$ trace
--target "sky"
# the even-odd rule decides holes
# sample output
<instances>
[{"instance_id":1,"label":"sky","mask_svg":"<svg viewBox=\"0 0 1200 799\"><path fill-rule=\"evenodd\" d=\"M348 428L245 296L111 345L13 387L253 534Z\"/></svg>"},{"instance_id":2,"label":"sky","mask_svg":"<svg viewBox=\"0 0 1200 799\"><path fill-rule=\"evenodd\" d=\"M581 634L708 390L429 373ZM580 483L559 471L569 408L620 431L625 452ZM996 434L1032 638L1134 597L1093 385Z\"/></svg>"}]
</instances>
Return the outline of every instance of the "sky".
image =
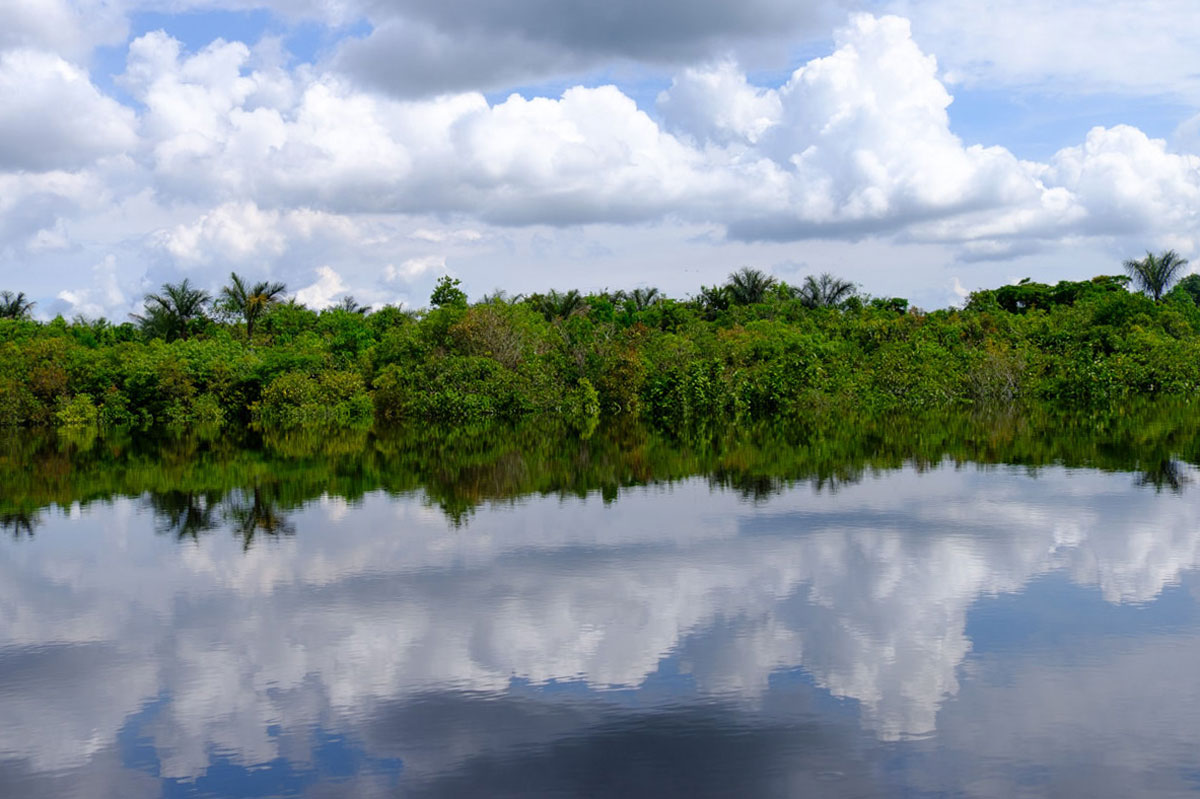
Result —
<instances>
[{"instance_id":1,"label":"sky","mask_svg":"<svg viewBox=\"0 0 1200 799\"><path fill-rule=\"evenodd\" d=\"M449 273L475 298L493 291L654 287L682 298L746 265L791 282L828 270L875 296L905 296L926 309L960 304L970 291L1028 277L1047 282L1119 273L1124 259L1171 247L1200 267L1200 33L1194 0L921 0L607 0L0 0L0 289L26 292L40 317L125 318L149 291L184 278L215 293L233 271L252 279L282 280L301 301L320 308L351 294L362 304L424 307L435 280Z\"/></svg>"}]
</instances>

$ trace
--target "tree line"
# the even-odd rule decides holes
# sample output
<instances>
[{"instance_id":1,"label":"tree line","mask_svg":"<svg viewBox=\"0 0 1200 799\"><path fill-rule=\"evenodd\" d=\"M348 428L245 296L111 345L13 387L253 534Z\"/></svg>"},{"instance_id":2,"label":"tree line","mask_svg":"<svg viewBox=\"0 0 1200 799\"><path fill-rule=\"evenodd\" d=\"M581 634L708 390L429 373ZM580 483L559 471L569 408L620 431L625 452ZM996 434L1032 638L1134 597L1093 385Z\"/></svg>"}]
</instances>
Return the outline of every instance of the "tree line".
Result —
<instances>
[{"instance_id":1,"label":"tree line","mask_svg":"<svg viewBox=\"0 0 1200 799\"><path fill-rule=\"evenodd\" d=\"M1046 284L1030 281L974 292L962 308L922 312L903 298L871 297L849 282L825 273L792 285L748 267L682 301L651 288L593 292L551 290L513 298L500 291L471 302L456 278L439 279L426 310L363 307L349 297L319 312L289 298L282 282L250 282L235 273L215 297L185 280L146 296L142 311L127 322L59 318L42 324L29 319L34 306L23 294L0 293L0 425L133 425L249 423L284 426L432 420L451 423L554 415L587 429L602 417L633 417L668 426L701 424L714 419L790 418L829 408L852 408L866 412L1033 401L1077 405L1122 401L1137 395L1192 395L1200 385L1200 275L1177 280L1187 262L1171 251L1126 262L1127 275Z\"/></svg>"}]
</instances>

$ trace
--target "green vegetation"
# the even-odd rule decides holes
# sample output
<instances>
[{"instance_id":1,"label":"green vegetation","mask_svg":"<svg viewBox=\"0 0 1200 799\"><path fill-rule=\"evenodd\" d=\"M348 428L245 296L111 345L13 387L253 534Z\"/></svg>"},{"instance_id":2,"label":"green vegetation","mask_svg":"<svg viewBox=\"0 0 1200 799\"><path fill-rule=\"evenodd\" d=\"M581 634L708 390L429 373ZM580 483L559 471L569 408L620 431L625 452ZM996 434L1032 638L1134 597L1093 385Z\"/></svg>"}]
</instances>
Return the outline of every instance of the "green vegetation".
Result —
<instances>
[{"instance_id":1,"label":"green vegetation","mask_svg":"<svg viewBox=\"0 0 1200 799\"><path fill-rule=\"evenodd\" d=\"M232 529L248 547L254 536L288 533L288 513L327 493L354 501L375 490L396 494L419 491L454 522L462 522L481 504L509 502L528 495L584 496L594 491L610 502L628 487L702 477L756 500L803 482L830 490L874 472L911 465L924 470L943 464L1015 464L1034 471L1050 464L1129 472L1138 483L1158 491L1186 491L1190 465L1200 464L1200 417L1193 404L1161 400L1109 410L1060 410L1042 407L1023 412L972 409L904 414L823 413L792 422L720 426L678 434L620 418L584 439L559 420L534 420L521 424L352 428L333 435L310 429L233 430L202 426L159 437L121 428L100 433L93 427L32 430L0 440L0 527L15 536L33 534L46 508L146 496L163 532L187 539L218 528Z\"/></svg>"},{"instance_id":2,"label":"green vegetation","mask_svg":"<svg viewBox=\"0 0 1200 799\"><path fill-rule=\"evenodd\" d=\"M13 319L24 319L28 317L36 303L27 300L23 292L13 293L8 290L0 292L0 318Z\"/></svg>"},{"instance_id":3,"label":"green vegetation","mask_svg":"<svg viewBox=\"0 0 1200 799\"><path fill-rule=\"evenodd\" d=\"M455 278L443 277L425 311L361 307L351 298L318 313L284 297L281 283L248 284L235 274L214 301L186 280L149 296L134 322L31 320L24 295L3 294L6 318L0 318L0 425L134 426L257 422L271 426L368 425L373 421L467 423L552 416L586 432L602 417L638 419L669 427L774 419L801 420L831 409L868 414L1019 403L1078 408L1120 403L1149 395L1192 396L1200 386L1200 278L1190 276L1168 291L1183 262L1170 251L1128 267L1146 293L1132 293L1124 276L1048 285L1029 281L974 293L963 308L923 312L901 298L872 298L828 273L792 286L749 267L683 301L652 289L611 292L550 291L512 299L500 293L471 304Z\"/></svg>"},{"instance_id":4,"label":"green vegetation","mask_svg":"<svg viewBox=\"0 0 1200 799\"><path fill-rule=\"evenodd\" d=\"M1148 252L1143 259L1124 261L1124 267L1139 288L1158 302L1188 262L1182 258L1173 250L1168 250L1158 256Z\"/></svg>"},{"instance_id":5,"label":"green vegetation","mask_svg":"<svg viewBox=\"0 0 1200 799\"><path fill-rule=\"evenodd\" d=\"M253 341L254 326L258 319L274 304L280 301L286 289L284 283L261 281L249 287L237 273L231 273L231 284L223 288L215 307L218 312L243 320L246 326L246 341Z\"/></svg>"}]
</instances>

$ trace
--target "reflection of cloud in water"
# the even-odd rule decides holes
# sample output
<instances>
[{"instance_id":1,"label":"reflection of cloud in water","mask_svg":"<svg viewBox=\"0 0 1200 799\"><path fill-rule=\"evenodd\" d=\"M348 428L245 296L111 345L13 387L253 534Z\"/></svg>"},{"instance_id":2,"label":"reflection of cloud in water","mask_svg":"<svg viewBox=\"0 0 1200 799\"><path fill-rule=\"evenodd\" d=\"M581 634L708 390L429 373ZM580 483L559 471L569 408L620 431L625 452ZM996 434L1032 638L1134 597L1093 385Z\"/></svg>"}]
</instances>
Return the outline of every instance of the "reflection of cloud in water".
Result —
<instances>
[{"instance_id":1,"label":"reflection of cloud in water","mask_svg":"<svg viewBox=\"0 0 1200 799\"><path fill-rule=\"evenodd\" d=\"M0 731L0 756L27 757L38 770L70 767L112 744L125 716L162 696L167 700L150 727L166 776L188 777L203 771L213 751L231 751L242 764L303 757L304 745L267 729L300 730L368 714L372 705L445 690L506 691L512 682L584 681L593 687L639 687L670 658L700 692L756 709L773 673L800 666L827 692L859 702L862 724L883 740L930 733L946 697L959 694L959 669L972 645L965 632L968 611L980 597L1019 590L1034 576L1061 568L1076 582L1097 586L1109 602L1148 602L1200 559L1200 511L1182 498L1135 489L1129 476L1049 469L1033 481L1010 469L942 469L931 474L891 473L823 495L800 488L755 505L696 481L625 494L616 504L538 498L480 512L466 529L452 530L416 498L368 496L360 508L327 498L292 516L297 537L262 540L243 553L241 539L216 535L182 543L152 534L146 509L126 500L90 509L79 522L50 519L33 542L7 542L0 572L0 675L16 689L0 693L6 725ZM12 682L20 658L41 658L45 678Z\"/></svg>"}]
</instances>

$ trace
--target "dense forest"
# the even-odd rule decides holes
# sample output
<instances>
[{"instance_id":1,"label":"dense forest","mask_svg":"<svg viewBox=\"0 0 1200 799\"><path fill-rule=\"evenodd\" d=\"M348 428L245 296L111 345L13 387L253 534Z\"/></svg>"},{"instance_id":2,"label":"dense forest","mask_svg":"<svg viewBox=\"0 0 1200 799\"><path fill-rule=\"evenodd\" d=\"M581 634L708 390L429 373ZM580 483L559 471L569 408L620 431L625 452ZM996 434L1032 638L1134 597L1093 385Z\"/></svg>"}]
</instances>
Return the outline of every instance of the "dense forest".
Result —
<instances>
[{"instance_id":1,"label":"dense forest","mask_svg":"<svg viewBox=\"0 0 1200 799\"><path fill-rule=\"evenodd\" d=\"M589 293L555 291L511 298L499 293L470 302L456 279L443 277L424 310L360 307L351 298L318 312L288 299L282 283L247 283L235 274L215 298L183 281L146 297L144 312L123 323L83 319L34 322L25 295L0 292L0 425L130 426L252 423L275 427L417 421L453 423L550 415L587 431L602 417L630 417L672 427L714 420L790 419L832 410L872 413L1037 401L1072 407L1119 402L1143 395L1191 396L1200 385L1200 275L1189 276L1168 291L1185 262L1171 252L1125 263L1128 274L1052 285L1028 281L973 293L962 308L924 312L900 298L873 298L827 273L793 287L755 269L739 269L726 282L679 301L651 289Z\"/></svg>"}]
</instances>

